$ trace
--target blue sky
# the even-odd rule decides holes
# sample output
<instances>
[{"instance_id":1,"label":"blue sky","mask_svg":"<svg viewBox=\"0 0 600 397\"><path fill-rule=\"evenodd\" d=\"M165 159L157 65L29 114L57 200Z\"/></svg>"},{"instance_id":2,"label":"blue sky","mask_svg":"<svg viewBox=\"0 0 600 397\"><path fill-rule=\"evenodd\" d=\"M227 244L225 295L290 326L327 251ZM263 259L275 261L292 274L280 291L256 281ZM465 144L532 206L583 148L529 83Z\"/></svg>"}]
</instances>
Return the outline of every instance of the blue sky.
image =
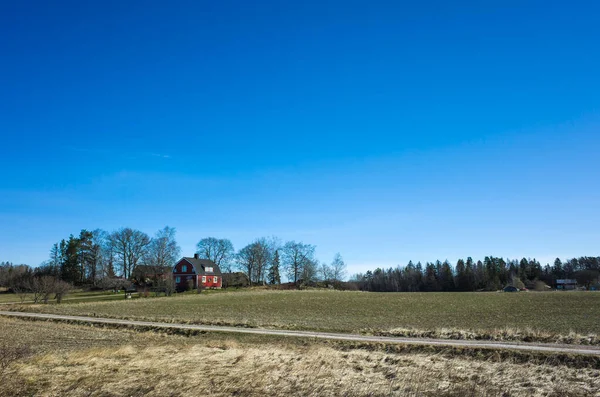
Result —
<instances>
[{"instance_id":1,"label":"blue sky","mask_svg":"<svg viewBox=\"0 0 600 397\"><path fill-rule=\"evenodd\" d=\"M339 250L353 272L409 262L472 256L536 257L545 263L553 258L599 254L600 150L600 31L598 2L508 1L445 2L311 1L294 2L108 1L0 2L0 259L37 265L47 257L51 244L81 229L134 227L151 234L166 225L176 227L184 254L191 254L198 239L208 236L227 237L239 248L260 236L273 236L316 244L318 258L329 261Z\"/></svg>"}]
</instances>

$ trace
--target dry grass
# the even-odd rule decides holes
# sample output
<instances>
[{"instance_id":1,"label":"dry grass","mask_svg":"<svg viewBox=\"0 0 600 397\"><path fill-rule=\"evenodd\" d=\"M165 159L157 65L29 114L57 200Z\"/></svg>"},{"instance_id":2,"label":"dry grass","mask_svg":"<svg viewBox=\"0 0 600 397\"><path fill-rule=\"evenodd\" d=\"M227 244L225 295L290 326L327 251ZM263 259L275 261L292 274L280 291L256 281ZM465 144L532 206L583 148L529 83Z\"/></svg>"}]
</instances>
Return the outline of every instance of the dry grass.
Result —
<instances>
[{"instance_id":1,"label":"dry grass","mask_svg":"<svg viewBox=\"0 0 600 397\"><path fill-rule=\"evenodd\" d=\"M586 345L600 345L600 339L599 335L594 333L583 335L571 331L567 334L559 334L528 328L524 329L508 328L480 331L473 331L458 329L453 329L443 328L431 330L425 330L397 328L387 331L366 329L361 332L370 335L397 337L434 338L439 339L470 340L508 341L531 342Z\"/></svg>"},{"instance_id":2,"label":"dry grass","mask_svg":"<svg viewBox=\"0 0 600 397\"><path fill-rule=\"evenodd\" d=\"M586 292L563 293L559 292L507 294L503 293L375 293L324 291L250 291L245 292L193 295L156 299L107 302L87 302L66 305L22 306L23 310L74 315L84 315L156 321L310 330L398 335L505 340L520 340L567 343L599 344L600 293Z\"/></svg>"},{"instance_id":3,"label":"dry grass","mask_svg":"<svg viewBox=\"0 0 600 397\"><path fill-rule=\"evenodd\" d=\"M295 395L308 396L388 396L596 396L600 387L600 372L594 369L559 366L476 360L466 357L447 357L439 354L403 353L345 348L320 343L302 344L283 338L235 338L230 336L208 334L192 337L173 336L46 322L37 322L0 318L0 343L14 341L33 344L37 355L12 367L9 380L0 384L0 395L79 396L173 396L196 395L281 396Z\"/></svg>"}]
</instances>

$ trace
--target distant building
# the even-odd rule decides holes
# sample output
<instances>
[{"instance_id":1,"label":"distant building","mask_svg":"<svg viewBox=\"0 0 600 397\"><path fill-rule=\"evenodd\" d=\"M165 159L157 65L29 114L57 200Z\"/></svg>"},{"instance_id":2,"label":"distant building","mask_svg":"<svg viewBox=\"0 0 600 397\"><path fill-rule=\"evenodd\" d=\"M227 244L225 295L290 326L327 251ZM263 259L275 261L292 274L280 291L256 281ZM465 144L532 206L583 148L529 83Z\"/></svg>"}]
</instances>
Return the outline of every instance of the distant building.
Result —
<instances>
[{"instance_id":1,"label":"distant building","mask_svg":"<svg viewBox=\"0 0 600 397\"><path fill-rule=\"evenodd\" d=\"M218 266L213 261L205 259L199 259L198 254L195 254L194 257L184 257L174 266L172 271L177 290L183 290L200 287L218 289L222 288L222 273Z\"/></svg>"},{"instance_id":2,"label":"distant building","mask_svg":"<svg viewBox=\"0 0 600 397\"><path fill-rule=\"evenodd\" d=\"M235 288L244 287L248 287L250 284L249 280L246 274L242 272L234 272L230 273L222 273L223 282L223 286L227 288L232 287L237 287Z\"/></svg>"},{"instance_id":3,"label":"distant building","mask_svg":"<svg viewBox=\"0 0 600 397\"><path fill-rule=\"evenodd\" d=\"M577 289L577 281L574 279L557 279L556 282L556 289L563 290L573 290Z\"/></svg>"},{"instance_id":4,"label":"distant building","mask_svg":"<svg viewBox=\"0 0 600 397\"><path fill-rule=\"evenodd\" d=\"M133 270L131 278L136 286L144 286L156 284L157 281L166 279L169 275L170 267L164 267L145 265L139 265Z\"/></svg>"}]
</instances>

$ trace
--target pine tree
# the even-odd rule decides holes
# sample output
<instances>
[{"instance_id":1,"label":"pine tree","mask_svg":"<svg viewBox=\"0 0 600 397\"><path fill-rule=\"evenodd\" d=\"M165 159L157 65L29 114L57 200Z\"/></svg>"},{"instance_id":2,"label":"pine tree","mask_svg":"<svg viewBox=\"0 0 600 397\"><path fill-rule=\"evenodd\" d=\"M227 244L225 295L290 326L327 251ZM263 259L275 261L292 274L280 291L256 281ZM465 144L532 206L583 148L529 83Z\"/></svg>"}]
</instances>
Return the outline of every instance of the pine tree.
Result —
<instances>
[{"instance_id":1,"label":"pine tree","mask_svg":"<svg viewBox=\"0 0 600 397\"><path fill-rule=\"evenodd\" d=\"M554 262L554 265L552 269L552 274L555 279L559 279L563 278L564 274L563 266L562 262L560 258L556 258Z\"/></svg>"},{"instance_id":2,"label":"pine tree","mask_svg":"<svg viewBox=\"0 0 600 397\"><path fill-rule=\"evenodd\" d=\"M61 268L61 278L65 281L74 284L81 282L81 272L79 252L79 239L71 235L68 241L62 240L61 243L61 249L64 250L63 261Z\"/></svg>"},{"instance_id":3,"label":"pine tree","mask_svg":"<svg viewBox=\"0 0 600 397\"><path fill-rule=\"evenodd\" d=\"M280 265L280 260L278 250L276 250L270 267L269 270L267 277L269 284L280 284L281 282L279 269Z\"/></svg>"},{"instance_id":4,"label":"pine tree","mask_svg":"<svg viewBox=\"0 0 600 397\"><path fill-rule=\"evenodd\" d=\"M86 281L93 281L96 276L97 260L93 242L93 234L85 229L80 232L78 240L78 252L80 267L80 283L84 283Z\"/></svg>"},{"instance_id":5,"label":"pine tree","mask_svg":"<svg viewBox=\"0 0 600 397\"><path fill-rule=\"evenodd\" d=\"M424 289L423 280L424 276L423 275L423 267L420 261L416 265L415 269L416 275L416 287L415 291L423 291Z\"/></svg>"},{"instance_id":6,"label":"pine tree","mask_svg":"<svg viewBox=\"0 0 600 397\"><path fill-rule=\"evenodd\" d=\"M496 290L501 288L498 272L498 270L495 258L486 256L484 259L485 283L485 288L489 290Z\"/></svg>"},{"instance_id":7,"label":"pine tree","mask_svg":"<svg viewBox=\"0 0 600 397\"><path fill-rule=\"evenodd\" d=\"M473 291L476 289L475 274L474 262L472 258L468 256L465 267L466 289L468 291Z\"/></svg>"},{"instance_id":8,"label":"pine tree","mask_svg":"<svg viewBox=\"0 0 600 397\"><path fill-rule=\"evenodd\" d=\"M453 272L450 264L446 259L441 266L439 275L440 281L440 285L443 291L452 291L454 288L454 281Z\"/></svg>"},{"instance_id":9,"label":"pine tree","mask_svg":"<svg viewBox=\"0 0 600 397\"><path fill-rule=\"evenodd\" d=\"M518 275L519 277L522 281L526 281L527 279L529 263L526 258L522 258L519 263Z\"/></svg>"},{"instance_id":10,"label":"pine tree","mask_svg":"<svg viewBox=\"0 0 600 397\"><path fill-rule=\"evenodd\" d=\"M462 258L457 261L456 269L455 286L458 291L468 291L468 283L465 263Z\"/></svg>"},{"instance_id":11,"label":"pine tree","mask_svg":"<svg viewBox=\"0 0 600 397\"><path fill-rule=\"evenodd\" d=\"M483 262L480 260L478 260L475 269L475 281L476 289L481 289L485 288L485 281L486 283L484 268Z\"/></svg>"},{"instance_id":12,"label":"pine tree","mask_svg":"<svg viewBox=\"0 0 600 397\"><path fill-rule=\"evenodd\" d=\"M427 262L425 269L424 283L425 291L439 291L439 286L438 281L436 275L436 268L434 264Z\"/></svg>"}]
</instances>

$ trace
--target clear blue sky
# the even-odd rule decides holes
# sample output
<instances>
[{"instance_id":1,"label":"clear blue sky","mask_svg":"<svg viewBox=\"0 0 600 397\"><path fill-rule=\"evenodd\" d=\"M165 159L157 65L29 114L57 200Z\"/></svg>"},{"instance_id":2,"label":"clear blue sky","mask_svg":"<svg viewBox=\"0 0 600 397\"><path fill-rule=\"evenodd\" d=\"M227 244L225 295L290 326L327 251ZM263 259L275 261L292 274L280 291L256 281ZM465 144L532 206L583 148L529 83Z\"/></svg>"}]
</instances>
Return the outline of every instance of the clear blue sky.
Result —
<instances>
[{"instance_id":1,"label":"clear blue sky","mask_svg":"<svg viewBox=\"0 0 600 397\"><path fill-rule=\"evenodd\" d=\"M257 237L274 235L316 244L318 258L329 261L339 250L353 272L416 261L495 255L512 258L527 256L549 261L556 257L600 254L600 3L596 1L476 1L472 2L284 1L76 1L1 1L0 12L0 260L36 265L47 258L51 244L81 229L135 227L151 234L165 225L176 227L184 254L192 255L196 241L205 236L228 237L238 249Z\"/></svg>"}]
</instances>

